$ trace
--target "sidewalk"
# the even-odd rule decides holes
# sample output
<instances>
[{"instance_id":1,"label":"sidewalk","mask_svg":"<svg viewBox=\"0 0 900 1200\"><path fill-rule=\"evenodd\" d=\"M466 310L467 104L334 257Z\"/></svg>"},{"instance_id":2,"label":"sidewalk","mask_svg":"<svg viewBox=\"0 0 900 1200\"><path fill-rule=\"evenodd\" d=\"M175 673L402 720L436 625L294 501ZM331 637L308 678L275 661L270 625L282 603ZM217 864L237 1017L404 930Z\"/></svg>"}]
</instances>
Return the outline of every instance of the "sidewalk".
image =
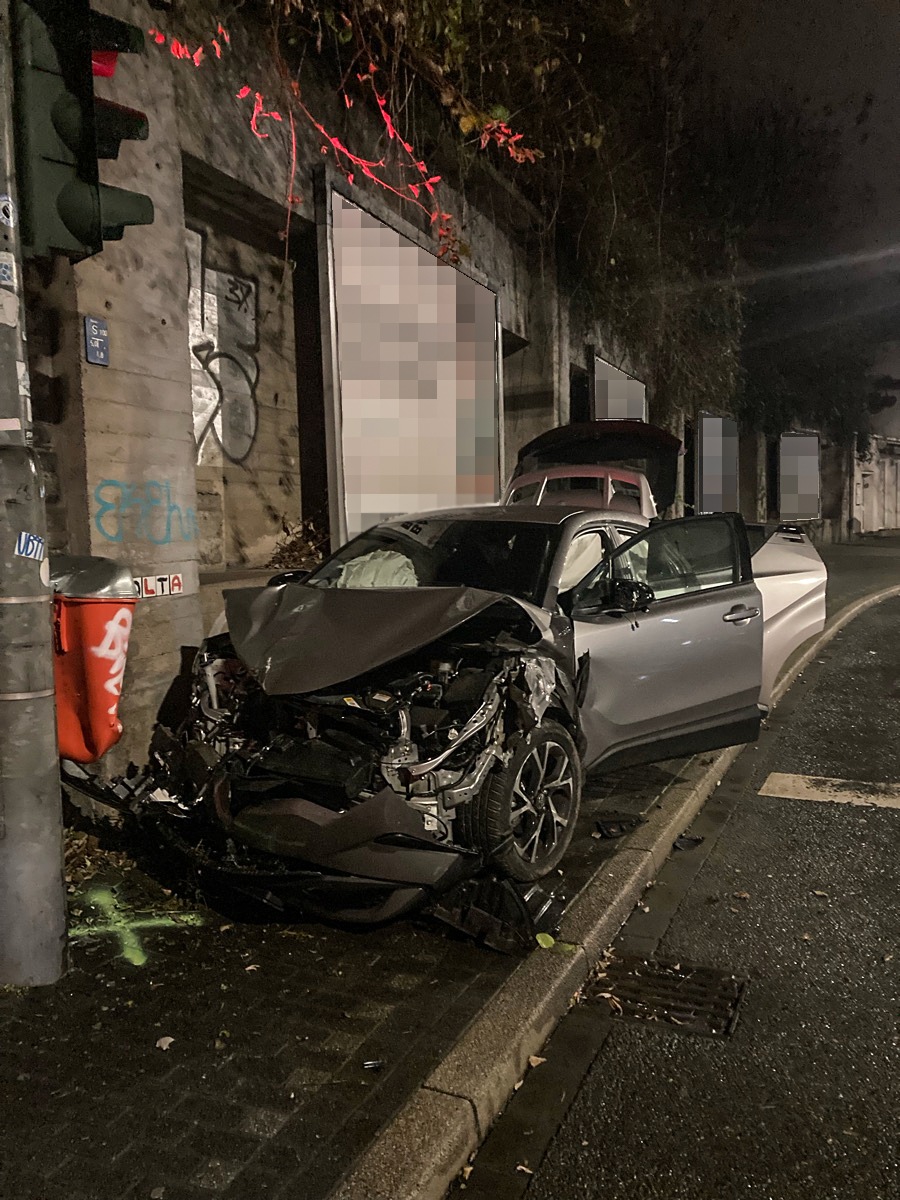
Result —
<instances>
[{"instance_id":1,"label":"sidewalk","mask_svg":"<svg viewBox=\"0 0 900 1200\"><path fill-rule=\"evenodd\" d=\"M179 900L119 850L97 846L83 831L70 833L69 860L73 971L56 987L28 992L0 991L0 1091L6 1102L0 1146L0 1194L22 1200L193 1200L322 1199L357 1166L347 1194L361 1195L360 1174L377 1167L379 1153L396 1156L400 1126L372 1152L371 1143L430 1078L444 1071L448 1097L470 1042L485 1012L503 1010L512 1039L525 1026L508 981L514 975L541 993L529 999L539 1004L585 963L594 937L626 916L660 853L668 849L687 796L702 804L692 779L713 762L710 755L589 781L582 820L560 884L572 898L594 877L614 878L603 893L588 889L570 911L567 937L580 945L578 962L538 950L524 962L487 952L427 921L402 922L377 931L351 932L319 926L251 925ZM830 617L861 596L900 584L900 539L823 549L831 574ZM480 1048L484 1095L474 1104L480 1137L509 1070L492 1073L491 1054L501 1056L510 1048L499 1041ZM648 824L624 841L595 840L591 835L597 814L609 808L648 815ZM451 1128L430 1125L431 1142L452 1141ZM617 900L615 910L598 912L607 894ZM559 1014L546 1005L549 1030ZM460 1150L447 1145L448 1164Z\"/></svg>"}]
</instances>

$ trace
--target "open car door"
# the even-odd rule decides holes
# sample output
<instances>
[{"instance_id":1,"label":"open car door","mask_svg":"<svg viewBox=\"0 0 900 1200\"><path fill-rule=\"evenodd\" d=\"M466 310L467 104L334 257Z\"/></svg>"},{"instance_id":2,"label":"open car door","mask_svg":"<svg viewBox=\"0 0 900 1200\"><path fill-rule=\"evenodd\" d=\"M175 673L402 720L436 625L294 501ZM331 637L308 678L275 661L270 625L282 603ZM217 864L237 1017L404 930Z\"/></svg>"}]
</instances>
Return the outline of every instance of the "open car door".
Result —
<instances>
[{"instance_id":1,"label":"open car door","mask_svg":"<svg viewBox=\"0 0 900 1200\"><path fill-rule=\"evenodd\" d=\"M798 526L782 525L773 530L754 525L749 530L754 546L751 562L754 579L762 596L764 627L762 681L759 702L765 708L770 707L772 691L781 669L796 649L825 628L827 569L809 539Z\"/></svg>"},{"instance_id":2,"label":"open car door","mask_svg":"<svg viewBox=\"0 0 900 1200\"><path fill-rule=\"evenodd\" d=\"M721 514L656 524L625 543L574 589L567 606L573 621L586 765L615 767L681 756L755 740L759 733L763 637L762 600L752 577L749 543L742 520L736 515Z\"/></svg>"}]
</instances>

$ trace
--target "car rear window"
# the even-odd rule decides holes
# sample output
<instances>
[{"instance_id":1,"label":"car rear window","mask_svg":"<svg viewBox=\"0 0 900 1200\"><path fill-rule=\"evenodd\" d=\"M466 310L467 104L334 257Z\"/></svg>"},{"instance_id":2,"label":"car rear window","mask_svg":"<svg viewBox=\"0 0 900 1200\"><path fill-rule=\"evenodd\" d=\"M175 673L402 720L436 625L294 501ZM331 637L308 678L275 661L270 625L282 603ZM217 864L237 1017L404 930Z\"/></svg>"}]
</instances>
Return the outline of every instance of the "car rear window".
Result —
<instances>
[{"instance_id":1,"label":"car rear window","mask_svg":"<svg viewBox=\"0 0 900 1200\"><path fill-rule=\"evenodd\" d=\"M511 503L524 504L535 503L539 494L543 480L537 481L525 484L512 490L509 501Z\"/></svg>"},{"instance_id":2,"label":"car rear window","mask_svg":"<svg viewBox=\"0 0 900 1200\"><path fill-rule=\"evenodd\" d=\"M585 491L603 494L606 480L604 476L568 476L559 478L551 478L547 480L546 493L562 493L574 491Z\"/></svg>"}]
</instances>

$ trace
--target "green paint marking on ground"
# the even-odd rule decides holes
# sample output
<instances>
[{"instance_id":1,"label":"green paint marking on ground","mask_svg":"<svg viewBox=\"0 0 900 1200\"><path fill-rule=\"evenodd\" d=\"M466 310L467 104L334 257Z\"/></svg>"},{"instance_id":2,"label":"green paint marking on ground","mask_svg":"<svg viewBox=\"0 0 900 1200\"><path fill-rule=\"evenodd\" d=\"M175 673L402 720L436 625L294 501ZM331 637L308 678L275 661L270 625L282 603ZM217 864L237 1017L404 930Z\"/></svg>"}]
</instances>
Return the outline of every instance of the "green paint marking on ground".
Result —
<instances>
[{"instance_id":1,"label":"green paint marking on ground","mask_svg":"<svg viewBox=\"0 0 900 1200\"><path fill-rule=\"evenodd\" d=\"M134 966L144 966L148 957L137 931L145 929L172 928L185 925L198 926L205 922L200 913L186 912L166 913L132 917L120 907L112 890L107 888L98 888L85 895L84 900L103 915L105 922L73 926L69 930L69 938L76 938L110 934L119 938L121 956Z\"/></svg>"}]
</instances>

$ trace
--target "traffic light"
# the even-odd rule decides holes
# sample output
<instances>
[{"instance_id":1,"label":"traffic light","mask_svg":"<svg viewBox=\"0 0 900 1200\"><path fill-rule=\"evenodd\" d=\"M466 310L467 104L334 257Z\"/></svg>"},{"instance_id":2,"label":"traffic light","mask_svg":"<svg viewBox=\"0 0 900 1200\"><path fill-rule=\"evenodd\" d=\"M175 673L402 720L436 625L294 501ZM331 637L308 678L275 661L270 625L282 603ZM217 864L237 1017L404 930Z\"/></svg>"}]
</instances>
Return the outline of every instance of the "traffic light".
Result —
<instances>
[{"instance_id":1,"label":"traffic light","mask_svg":"<svg viewBox=\"0 0 900 1200\"><path fill-rule=\"evenodd\" d=\"M121 239L126 226L153 223L153 202L144 194L99 183L98 159L117 159L122 140L147 139L149 126L144 113L94 97L93 75L112 76L118 53L143 52L145 38L139 28L90 10L90 0L13 0L14 108L19 217L23 255L37 258L59 253L75 261L100 253L105 241Z\"/></svg>"}]
</instances>

